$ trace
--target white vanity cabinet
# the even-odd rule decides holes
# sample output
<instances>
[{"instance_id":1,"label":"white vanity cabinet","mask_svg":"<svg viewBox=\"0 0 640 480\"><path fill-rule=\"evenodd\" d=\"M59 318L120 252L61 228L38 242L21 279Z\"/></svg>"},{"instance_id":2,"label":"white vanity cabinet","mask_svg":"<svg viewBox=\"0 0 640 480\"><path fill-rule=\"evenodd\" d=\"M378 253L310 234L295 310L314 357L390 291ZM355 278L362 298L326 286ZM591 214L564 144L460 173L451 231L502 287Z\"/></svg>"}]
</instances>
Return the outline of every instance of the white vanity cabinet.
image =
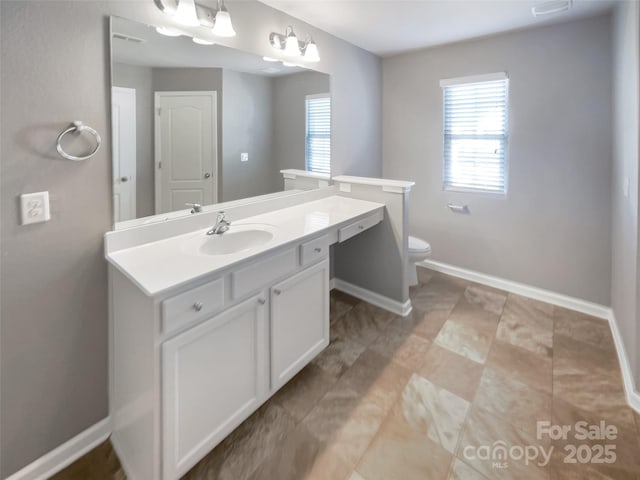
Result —
<instances>
[{"instance_id":1,"label":"white vanity cabinet","mask_svg":"<svg viewBox=\"0 0 640 480\"><path fill-rule=\"evenodd\" d=\"M235 260L202 273L201 263L181 254L182 244L171 239L109 255L110 335L110 415L112 426L111 441L130 480L178 480L329 344L329 246L338 241L341 230L348 228L350 236L364 230L354 226L366 220L365 229L377 225L384 217L381 205L351 201L363 209L351 216L341 213L339 220L322 229L313 226L314 222L326 222L326 215L319 215L317 205L309 207L308 217L299 223L302 233L292 234L284 241L263 252ZM283 230L299 225L286 216ZM345 210L344 200L331 202L332 208ZM196 276L188 277L186 271L200 271ZM177 272L184 275L179 282L174 281ZM310 224L314 234L304 233ZM201 261L223 262L205 258Z\"/></svg>"},{"instance_id":2,"label":"white vanity cabinet","mask_svg":"<svg viewBox=\"0 0 640 480\"><path fill-rule=\"evenodd\" d=\"M282 270L264 268L277 260L281 268L291 256L298 258L298 248L293 248L266 258L255 264L230 274L232 286L238 277L244 279L248 269L258 269L251 278L263 278L262 289L256 294L163 342L161 346L162 409L162 463L163 479L176 479L183 475L264 402L272 394L297 373L329 344L329 263L327 249L319 262L301 270L297 263L290 266L298 272L275 284L264 283L266 278L279 279L283 276ZM194 305L204 309L208 305L216 305L218 292L215 286L224 283L222 278L187 291L163 302L163 313L169 305L182 305L174 311L179 318L189 317L183 310L195 311ZM164 324L174 324L164 314Z\"/></svg>"},{"instance_id":3,"label":"white vanity cabinet","mask_svg":"<svg viewBox=\"0 0 640 480\"><path fill-rule=\"evenodd\" d=\"M270 344L271 360L271 388L276 391L297 373L329 344L329 261L325 255L325 260L271 287L271 340Z\"/></svg>"},{"instance_id":4,"label":"white vanity cabinet","mask_svg":"<svg viewBox=\"0 0 640 480\"><path fill-rule=\"evenodd\" d=\"M268 317L265 295L259 294L211 318L162 344L162 417L164 479L177 478L184 473L216 445L261 404L268 394Z\"/></svg>"}]
</instances>

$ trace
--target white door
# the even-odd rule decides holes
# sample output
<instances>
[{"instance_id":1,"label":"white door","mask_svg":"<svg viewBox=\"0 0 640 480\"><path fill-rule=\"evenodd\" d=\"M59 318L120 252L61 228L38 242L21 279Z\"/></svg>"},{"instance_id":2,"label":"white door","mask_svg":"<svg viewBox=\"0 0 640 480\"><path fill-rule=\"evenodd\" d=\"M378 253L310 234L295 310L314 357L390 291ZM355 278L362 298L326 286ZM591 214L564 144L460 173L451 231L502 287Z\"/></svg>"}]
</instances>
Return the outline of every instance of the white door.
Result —
<instances>
[{"instance_id":1,"label":"white door","mask_svg":"<svg viewBox=\"0 0 640 480\"><path fill-rule=\"evenodd\" d=\"M113 178L113 201L115 222L136 219L136 93L135 89L119 87L112 87L112 126Z\"/></svg>"},{"instance_id":2,"label":"white door","mask_svg":"<svg viewBox=\"0 0 640 480\"><path fill-rule=\"evenodd\" d=\"M211 204L217 202L217 120L216 92L155 92L155 122L156 202L156 214L185 209L185 203Z\"/></svg>"},{"instance_id":3,"label":"white door","mask_svg":"<svg viewBox=\"0 0 640 480\"><path fill-rule=\"evenodd\" d=\"M329 344L329 261L327 256L324 260L271 288L271 391L276 390L281 387Z\"/></svg>"},{"instance_id":4,"label":"white door","mask_svg":"<svg viewBox=\"0 0 640 480\"><path fill-rule=\"evenodd\" d=\"M268 339L265 295L260 294L165 342L162 347L163 443L164 441L163 468L165 479L176 479L182 476L246 418L266 399L268 388Z\"/></svg>"}]
</instances>

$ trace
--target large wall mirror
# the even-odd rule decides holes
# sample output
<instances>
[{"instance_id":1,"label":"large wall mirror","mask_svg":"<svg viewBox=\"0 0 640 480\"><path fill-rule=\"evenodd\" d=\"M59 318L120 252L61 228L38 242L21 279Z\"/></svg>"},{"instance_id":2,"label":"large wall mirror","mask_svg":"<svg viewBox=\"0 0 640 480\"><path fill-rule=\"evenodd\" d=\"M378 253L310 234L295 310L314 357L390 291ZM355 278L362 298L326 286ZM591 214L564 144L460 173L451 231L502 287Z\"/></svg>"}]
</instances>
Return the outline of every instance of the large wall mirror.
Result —
<instances>
[{"instance_id":1,"label":"large wall mirror","mask_svg":"<svg viewBox=\"0 0 640 480\"><path fill-rule=\"evenodd\" d=\"M111 42L113 177L114 213L116 226L130 220L178 211L190 212L186 204L193 203L207 205L282 191L284 183L280 170L289 168L329 173L330 157L330 76L298 66L287 66L280 62L272 62L252 54L221 46L196 44L189 36L170 37L159 34L154 27L116 17L111 17Z\"/></svg>"}]
</instances>

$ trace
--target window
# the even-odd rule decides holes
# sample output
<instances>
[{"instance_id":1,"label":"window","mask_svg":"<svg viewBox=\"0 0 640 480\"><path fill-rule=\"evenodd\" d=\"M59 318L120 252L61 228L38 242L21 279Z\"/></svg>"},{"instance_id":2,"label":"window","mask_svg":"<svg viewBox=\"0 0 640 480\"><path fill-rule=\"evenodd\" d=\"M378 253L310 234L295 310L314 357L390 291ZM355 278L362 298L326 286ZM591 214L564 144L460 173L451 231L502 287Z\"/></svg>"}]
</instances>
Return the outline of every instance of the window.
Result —
<instances>
[{"instance_id":1,"label":"window","mask_svg":"<svg viewBox=\"0 0 640 480\"><path fill-rule=\"evenodd\" d=\"M306 95L306 128L305 155L306 169L312 172L323 173L330 174L330 129L331 107L330 97L328 93L326 94Z\"/></svg>"},{"instance_id":2,"label":"window","mask_svg":"<svg viewBox=\"0 0 640 480\"><path fill-rule=\"evenodd\" d=\"M444 100L444 157L443 180L445 190L449 190L505 194L507 179L506 153L508 136L508 79L504 72L486 75L445 80L441 81Z\"/></svg>"}]
</instances>

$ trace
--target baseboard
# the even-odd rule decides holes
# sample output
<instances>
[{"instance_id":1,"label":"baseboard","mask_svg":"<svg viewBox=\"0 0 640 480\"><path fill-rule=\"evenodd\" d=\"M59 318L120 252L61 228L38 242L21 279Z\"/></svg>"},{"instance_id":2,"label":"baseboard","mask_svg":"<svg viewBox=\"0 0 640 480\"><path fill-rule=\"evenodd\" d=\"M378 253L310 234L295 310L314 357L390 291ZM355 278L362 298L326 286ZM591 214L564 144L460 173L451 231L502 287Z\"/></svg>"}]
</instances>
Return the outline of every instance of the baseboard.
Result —
<instances>
[{"instance_id":1,"label":"baseboard","mask_svg":"<svg viewBox=\"0 0 640 480\"><path fill-rule=\"evenodd\" d=\"M614 312L610 309L609 321L617 353L623 379L627 401L631 407L639 413L640 413L640 394L636 389L634 378L622 337Z\"/></svg>"},{"instance_id":2,"label":"baseboard","mask_svg":"<svg viewBox=\"0 0 640 480\"><path fill-rule=\"evenodd\" d=\"M108 418L105 418L61 445L5 479L6 480L45 480L52 476L97 446L108 438L110 434L110 423Z\"/></svg>"},{"instance_id":3,"label":"baseboard","mask_svg":"<svg viewBox=\"0 0 640 480\"><path fill-rule=\"evenodd\" d=\"M424 260L420 265L439 272L503 290L576 311L607 320L610 325L622 374L626 397L627 401L632 408L640 413L640 394L637 390L620 331L612 309L606 306L527 285L474 271L430 260Z\"/></svg>"},{"instance_id":4,"label":"baseboard","mask_svg":"<svg viewBox=\"0 0 640 480\"><path fill-rule=\"evenodd\" d=\"M431 260L426 260L418 264L429 269L482 284L541 301L604 319L609 319L611 310L610 307L546 290L539 288L470 270Z\"/></svg>"},{"instance_id":5,"label":"baseboard","mask_svg":"<svg viewBox=\"0 0 640 480\"><path fill-rule=\"evenodd\" d=\"M355 285L337 278L333 278L330 284L332 289L334 288L359 299L398 315L405 316L410 315L412 308L410 299L403 303L389 298L364 288Z\"/></svg>"}]
</instances>

